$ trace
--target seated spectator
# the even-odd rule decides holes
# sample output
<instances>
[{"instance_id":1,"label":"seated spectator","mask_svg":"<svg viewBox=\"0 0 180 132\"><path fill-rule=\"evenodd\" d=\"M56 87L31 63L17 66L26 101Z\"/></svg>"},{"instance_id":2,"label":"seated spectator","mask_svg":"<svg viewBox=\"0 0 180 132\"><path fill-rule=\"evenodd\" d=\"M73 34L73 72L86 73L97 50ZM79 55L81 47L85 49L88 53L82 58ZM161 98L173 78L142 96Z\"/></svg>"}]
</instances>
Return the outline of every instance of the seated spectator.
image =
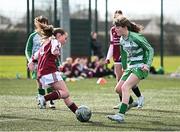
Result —
<instances>
[{"instance_id":1,"label":"seated spectator","mask_svg":"<svg viewBox=\"0 0 180 132\"><path fill-rule=\"evenodd\" d=\"M106 67L105 66L104 60L103 59L99 59L101 60L96 62L96 66L94 70L94 75L92 76L97 77L101 77L109 75L113 75L114 77L114 72Z\"/></svg>"},{"instance_id":2,"label":"seated spectator","mask_svg":"<svg viewBox=\"0 0 180 132\"><path fill-rule=\"evenodd\" d=\"M75 77L79 77L81 74L83 68L80 64L80 58L76 58L73 63L72 66L72 76Z\"/></svg>"},{"instance_id":3,"label":"seated spectator","mask_svg":"<svg viewBox=\"0 0 180 132\"><path fill-rule=\"evenodd\" d=\"M99 57L98 56L94 56L94 59L90 62L88 63L88 67L94 69L95 69L96 65L96 64L99 60Z\"/></svg>"},{"instance_id":4,"label":"seated spectator","mask_svg":"<svg viewBox=\"0 0 180 132\"><path fill-rule=\"evenodd\" d=\"M68 77L72 77L72 67L73 59L70 57L69 56L63 64L62 69L61 71Z\"/></svg>"},{"instance_id":5,"label":"seated spectator","mask_svg":"<svg viewBox=\"0 0 180 132\"><path fill-rule=\"evenodd\" d=\"M83 61L81 61L83 66L83 70L81 75L83 75L85 77L89 78L93 77L93 70L92 69L88 67L88 60L89 59L85 58L80 59Z\"/></svg>"}]
</instances>

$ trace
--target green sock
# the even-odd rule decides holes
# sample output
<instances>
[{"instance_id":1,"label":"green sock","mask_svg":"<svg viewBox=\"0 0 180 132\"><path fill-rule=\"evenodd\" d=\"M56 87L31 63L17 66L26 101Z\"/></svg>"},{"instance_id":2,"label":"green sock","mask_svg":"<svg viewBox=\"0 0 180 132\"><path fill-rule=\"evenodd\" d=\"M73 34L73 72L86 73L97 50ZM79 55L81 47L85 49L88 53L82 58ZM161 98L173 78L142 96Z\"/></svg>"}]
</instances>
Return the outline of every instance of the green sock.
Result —
<instances>
[{"instance_id":1,"label":"green sock","mask_svg":"<svg viewBox=\"0 0 180 132\"><path fill-rule=\"evenodd\" d=\"M38 88L38 93L41 95L45 95L45 90L42 88Z\"/></svg>"},{"instance_id":2,"label":"green sock","mask_svg":"<svg viewBox=\"0 0 180 132\"><path fill-rule=\"evenodd\" d=\"M129 98L129 100L128 104L132 104L133 103L133 99L131 95Z\"/></svg>"},{"instance_id":3,"label":"green sock","mask_svg":"<svg viewBox=\"0 0 180 132\"><path fill-rule=\"evenodd\" d=\"M50 88L47 88L47 93L49 93L53 92L53 91L52 87L48 87Z\"/></svg>"},{"instance_id":4,"label":"green sock","mask_svg":"<svg viewBox=\"0 0 180 132\"><path fill-rule=\"evenodd\" d=\"M122 103L120 107L119 108L119 113L124 114L125 114L126 110L127 112L128 105L123 103Z\"/></svg>"}]
</instances>

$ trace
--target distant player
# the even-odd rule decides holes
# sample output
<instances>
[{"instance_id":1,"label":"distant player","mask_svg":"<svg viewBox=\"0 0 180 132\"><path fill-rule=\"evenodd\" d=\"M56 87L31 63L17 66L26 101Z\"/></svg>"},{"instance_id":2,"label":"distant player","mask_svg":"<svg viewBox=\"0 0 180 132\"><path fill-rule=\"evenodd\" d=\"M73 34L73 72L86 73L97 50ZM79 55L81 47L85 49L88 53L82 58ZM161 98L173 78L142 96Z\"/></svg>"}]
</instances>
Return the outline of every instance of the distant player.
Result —
<instances>
[{"instance_id":1,"label":"distant player","mask_svg":"<svg viewBox=\"0 0 180 132\"><path fill-rule=\"evenodd\" d=\"M41 43L41 38L40 34L41 30L39 27L39 23L41 23L47 25L48 23L48 19L46 17L42 16L39 16L35 18L34 21L35 28L35 32L34 32L30 34L26 44L25 53L27 60L29 61L32 56L37 52L40 47ZM38 94L45 95L45 91L46 90L42 89L42 85L41 87L37 81L38 93ZM35 68L32 72L32 77L33 79L37 79L37 69ZM55 108L55 105L53 101L51 99L50 102L49 107L51 108ZM52 92L52 88L50 87L48 88L47 89L47 93L48 93ZM36 64L37 66L37 61Z\"/></svg>"},{"instance_id":2,"label":"distant player","mask_svg":"<svg viewBox=\"0 0 180 132\"><path fill-rule=\"evenodd\" d=\"M123 73L121 62L120 44L120 38L121 36L117 34L116 30L115 25L111 27L110 32L110 44L106 58L106 62L107 64L110 63L110 58L113 57L114 63L114 74L115 72L117 82L119 81ZM140 107L142 107L144 100L144 96L142 96L140 91L138 87L139 86L134 86L132 89L132 90L135 94L138 97L138 102L134 102L133 103L133 99L130 95L130 99L129 104L130 104L129 108L132 107L134 107L138 106L138 103L139 101L139 108ZM114 14L113 20L114 19L115 19L119 16L123 16L123 14L121 10L116 10ZM117 105L112 108L117 109L118 109L120 105L119 103L118 105ZM122 101L122 97L123 96L119 95L120 102Z\"/></svg>"},{"instance_id":3,"label":"distant player","mask_svg":"<svg viewBox=\"0 0 180 132\"><path fill-rule=\"evenodd\" d=\"M56 66L56 61L57 57L61 54L60 51L61 46L63 46L66 42L68 35L64 30L60 28L55 28L57 29L53 30L53 26L40 24L42 36L43 40L42 45L38 51L39 52L36 52L29 64L29 69L32 70L34 69L34 63L37 59L38 61L38 69L37 67L38 75L38 79L40 84L42 84L43 88L50 86L52 87L54 91L53 92L43 96L39 94L38 99L40 103L41 108L44 108L46 104L47 101L52 100L63 99L65 103L74 114L78 107L76 105L70 98L69 92L67 87L60 74ZM54 37L55 35L55 39Z\"/></svg>"},{"instance_id":4,"label":"distant player","mask_svg":"<svg viewBox=\"0 0 180 132\"><path fill-rule=\"evenodd\" d=\"M108 115L107 117L111 120L119 122L123 122L124 120L124 116L128 108L130 95L129 91L141 81L139 80L145 79L148 75L149 70L152 63L154 53L153 49L149 43L143 35L139 33L141 29L140 26L136 25L132 23L126 18L121 16L122 17L117 17L115 20L115 24L116 32L121 36L120 41L121 51L121 55L122 65L125 70L121 78L117 84L115 88L117 93L121 95L122 93L122 103L117 114L113 115Z\"/></svg>"}]
</instances>

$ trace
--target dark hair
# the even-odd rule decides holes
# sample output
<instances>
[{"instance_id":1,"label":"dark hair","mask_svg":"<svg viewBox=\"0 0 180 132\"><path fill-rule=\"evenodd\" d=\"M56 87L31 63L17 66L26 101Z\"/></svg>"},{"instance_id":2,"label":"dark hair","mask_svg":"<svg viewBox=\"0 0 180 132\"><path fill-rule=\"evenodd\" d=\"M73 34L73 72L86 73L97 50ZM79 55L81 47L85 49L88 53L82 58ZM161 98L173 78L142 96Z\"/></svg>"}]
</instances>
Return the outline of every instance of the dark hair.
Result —
<instances>
[{"instance_id":1,"label":"dark hair","mask_svg":"<svg viewBox=\"0 0 180 132\"><path fill-rule=\"evenodd\" d=\"M128 30L135 32L140 32L143 28L144 27L135 23L130 22L127 18L123 17L122 16L120 20L119 18L115 19L115 23L114 21L115 26L119 26L123 27L127 26Z\"/></svg>"},{"instance_id":2,"label":"dark hair","mask_svg":"<svg viewBox=\"0 0 180 132\"><path fill-rule=\"evenodd\" d=\"M44 16L38 16L33 20L36 21L37 21L41 23L45 23L48 24L48 18Z\"/></svg>"},{"instance_id":3,"label":"dark hair","mask_svg":"<svg viewBox=\"0 0 180 132\"><path fill-rule=\"evenodd\" d=\"M116 13L120 14L122 14L124 13L120 10L116 10L114 14L118 14Z\"/></svg>"},{"instance_id":4,"label":"dark hair","mask_svg":"<svg viewBox=\"0 0 180 132\"><path fill-rule=\"evenodd\" d=\"M67 33L61 28L54 28L54 33L53 33L55 37L57 33L61 33L59 34L63 35Z\"/></svg>"},{"instance_id":5,"label":"dark hair","mask_svg":"<svg viewBox=\"0 0 180 132\"><path fill-rule=\"evenodd\" d=\"M37 23L39 32L42 37L45 38L51 37L53 34L53 29L54 29L52 25L47 25L43 23L41 23L37 21L36 20Z\"/></svg>"}]
</instances>

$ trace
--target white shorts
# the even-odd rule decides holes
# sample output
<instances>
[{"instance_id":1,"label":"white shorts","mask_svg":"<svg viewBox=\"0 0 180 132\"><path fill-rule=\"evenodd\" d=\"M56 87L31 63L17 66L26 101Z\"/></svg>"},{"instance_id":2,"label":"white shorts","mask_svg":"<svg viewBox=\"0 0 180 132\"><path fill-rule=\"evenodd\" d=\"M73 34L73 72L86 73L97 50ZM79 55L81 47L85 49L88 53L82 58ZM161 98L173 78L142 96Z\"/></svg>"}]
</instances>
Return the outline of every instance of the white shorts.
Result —
<instances>
[{"instance_id":1,"label":"white shorts","mask_svg":"<svg viewBox=\"0 0 180 132\"><path fill-rule=\"evenodd\" d=\"M47 74L48 75L43 75L40 79L40 83L42 84L42 88L46 88L50 87L50 83L51 84L58 81L63 80L61 76L60 72L56 71L58 72Z\"/></svg>"},{"instance_id":2,"label":"white shorts","mask_svg":"<svg viewBox=\"0 0 180 132\"><path fill-rule=\"evenodd\" d=\"M114 62L114 64L117 64L122 65L122 62Z\"/></svg>"}]
</instances>

